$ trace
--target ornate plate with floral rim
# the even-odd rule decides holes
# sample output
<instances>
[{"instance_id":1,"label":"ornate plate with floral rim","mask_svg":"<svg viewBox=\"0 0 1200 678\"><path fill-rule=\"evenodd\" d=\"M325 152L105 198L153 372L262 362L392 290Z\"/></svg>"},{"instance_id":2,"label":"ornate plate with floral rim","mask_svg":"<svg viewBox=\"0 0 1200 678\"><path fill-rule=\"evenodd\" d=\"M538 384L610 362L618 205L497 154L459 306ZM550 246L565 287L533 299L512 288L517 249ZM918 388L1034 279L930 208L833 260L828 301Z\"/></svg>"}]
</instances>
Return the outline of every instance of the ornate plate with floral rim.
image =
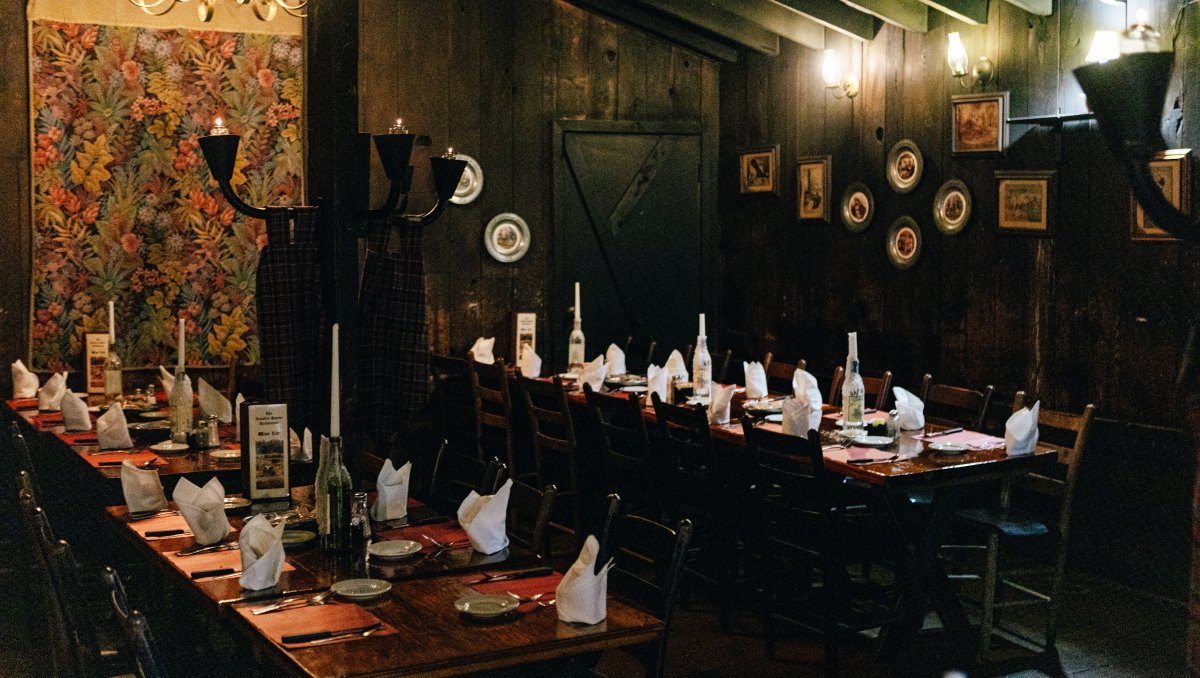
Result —
<instances>
[{"instance_id":1,"label":"ornate plate with floral rim","mask_svg":"<svg viewBox=\"0 0 1200 678\"><path fill-rule=\"evenodd\" d=\"M920 227L912 217L902 216L893 223L887 237L887 253L894 266L902 271L912 267L916 262L920 255L922 243Z\"/></svg>"},{"instance_id":2,"label":"ornate plate with floral rim","mask_svg":"<svg viewBox=\"0 0 1200 678\"><path fill-rule=\"evenodd\" d=\"M483 174L480 164L472 157L461 153L455 155L456 159L466 161L466 165L454 193L450 198L450 202L459 205L464 205L472 202L482 193L484 180Z\"/></svg>"},{"instance_id":3,"label":"ornate plate with floral rim","mask_svg":"<svg viewBox=\"0 0 1200 678\"><path fill-rule=\"evenodd\" d=\"M846 229L853 233L859 233L865 230L870 224L873 218L875 210L873 194L868 186L862 182L855 182L847 186L843 194L841 204L841 216L842 222Z\"/></svg>"},{"instance_id":4,"label":"ornate plate with floral rim","mask_svg":"<svg viewBox=\"0 0 1200 678\"><path fill-rule=\"evenodd\" d=\"M972 200L969 189L962 180L952 179L945 182L939 189L934 199L933 206L933 214L936 226L943 233L947 235L956 235L962 232L970 218L972 210Z\"/></svg>"},{"instance_id":5,"label":"ornate plate with floral rim","mask_svg":"<svg viewBox=\"0 0 1200 678\"><path fill-rule=\"evenodd\" d=\"M911 140L905 139L896 143L889 152L886 171L888 182L897 193L904 194L908 193L915 189L921 179L923 171L923 157L917 145Z\"/></svg>"},{"instance_id":6,"label":"ornate plate with floral rim","mask_svg":"<svg viewBox=\"0 0 1200 678\"><path fill-rule=\"evenodd\" d=\"M512 213L502 213L493 218L486 226L484 236L485 247L490 255L495 259L503 263L512 263L523 257L530 247L530 232L526 223L519 215Z\"/></svg>"}]
</instances>

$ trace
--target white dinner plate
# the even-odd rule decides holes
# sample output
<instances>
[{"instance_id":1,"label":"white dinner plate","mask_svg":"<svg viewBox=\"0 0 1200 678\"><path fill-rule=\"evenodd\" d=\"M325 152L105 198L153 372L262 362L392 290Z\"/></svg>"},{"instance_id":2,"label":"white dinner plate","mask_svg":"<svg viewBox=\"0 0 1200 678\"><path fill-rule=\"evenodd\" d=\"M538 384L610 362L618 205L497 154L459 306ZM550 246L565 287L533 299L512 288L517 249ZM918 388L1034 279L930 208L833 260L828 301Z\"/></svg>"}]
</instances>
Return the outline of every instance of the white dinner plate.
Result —
<instances>
[{"instance_id":1,"label":"white dinner plate","mask_svg":"<svg viewBox=\"0 0 1200 678\"><path fill-rule=\"evenodd\" d=\"M241 450L221 449L215 449L208 452L211 457L219 461L229 461L240 460L241 456Z\"/></svg>"},{"instance_id":2,"label":"white dinner plate","mask_svg":"<svg viewBox=\"0 0 1200 678\"><path fill-rule=\"evenodd\" d=\"M387 560L392 560L405 558L413 555L421 551L422 546L417 542L409 540L390 540L371 543L368 549L368 553L372 556Z\"/></svg>"},{"instance_id":3,"label":"white dinner plate","mask_svg":"<svg viewBox=\"0 0 1200 678\"><path fill-rule=\"evenodd\" d=\"M184 443L176 443L169 440L157 443L150 446L150 449L162 453L184 452L188 450L189 446Z\"/></svg>"},{"instance_id":4,"label":"white dinner plate","mask_svg":"<svg viewBox=\"0 0 1200 678\"><path fill-rule=\"evenodd\" d=\"M957 455L965 453L969 451L969 447L960 443L941 442L929 443L929 448L937 453L951 455Z\"/></svg>"},{"instance_id":5,"label":"white dinner plate","mask_svg":"<svg viewBox=\"0 0 1200 678\"><path fill-rule=\"evenodd\" d=\"M517 609L519 601L511 596L505 595L484 595L476 594L462 597L455 601L455 609L464 614L479 618L495 618L509 613Z\"/></svg>"},{"instance_id":6,"label":"white dinner plate","mask_svg":"<svg viewBox=\"0 0 1200 678\"><path fill-rule=\"evenodd\" d=\"M242 497L225 497L224 502L224 510L228 511L240 509L250 506L251 502L249 499Z\"/></svg>"},{"instance_id":7,"label":"white dinner plate","mask_svg":"<svg viewBox=\"0 0 1200 678\"><path fill-rule=\"evenodd\" d=\"M783 414L770 414L763 419L768 422L775 423L782 423L783 419Z\"/></svg>"},{"instance_id":8,"label":"white dinner plate","mask_svg":"<svg viewBox=\"0 0 1200 678\"><path fill-rule=\"evenodd\" d=\"M633 385L629 386L624 386L617 389L622 392L633 393L648 393L648 386L642 385Z\"/></svg>"},{"instance_id":9,"label":"white dinner plate","mask_svg":"<svg viewBox=\"0 0 1200 678\"><path fill-rule=\"evenodd\" d=\"M151 411L140 412L138 416L145 419L168 419L170 416L170 412L158 410L149 410Z\"/></svg>"},{"instance_id":10,"label":"white dinner plate","mask_svg":"<svg viewBox=\"0 0 1200 678\"><path fill-rule=\"evenodd\" d=\"M392 585L387 581L376 579L367 579L349 579L336 582L331 586L331 590L338 595L351 600L366 600L376 598L385 594L391 589Z\"/></svg>"},{"instance_id":11,"label":"white dinner plate","mask_svg":"<svg viewBox=\"0 0 1200 678\"><path fill-rule=\"evenodd\" d=\"M894 443L894 438L889 436L876 436L864 435L853 438L855 444L868 447L875 447L879 448L886 447Z\"/></svg>"}]
</instances>

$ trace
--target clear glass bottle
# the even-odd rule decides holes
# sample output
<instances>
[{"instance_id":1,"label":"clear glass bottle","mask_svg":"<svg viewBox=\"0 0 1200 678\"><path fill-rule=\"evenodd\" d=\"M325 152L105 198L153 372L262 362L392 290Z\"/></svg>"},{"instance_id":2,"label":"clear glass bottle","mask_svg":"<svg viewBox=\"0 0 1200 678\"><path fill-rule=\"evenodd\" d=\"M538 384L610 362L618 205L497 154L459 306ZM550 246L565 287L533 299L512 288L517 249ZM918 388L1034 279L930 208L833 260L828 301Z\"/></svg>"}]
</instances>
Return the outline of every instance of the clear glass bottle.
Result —
<instances>
[{"instance_id":1,"label":"clear glass bottle","mask_svg":"<svg viewBox=\"0 0 1200 678\"><path fill-rule=\"evenodd\" d=\"M846 376L843 388L843 406L842 410L843 430L847 432L861 430L864 426L865 388L859 372L859 364L858 360L852 360L850 371Z\"/></svg>"},{"instance_id":2,"label":"clear glass bottle","mask_svg":"<svg viewBox=\"0 0 1200 678\"><path fill-rule=\"evenodd\" d=\"M351 541L355 550L364 550L371 538L371 529L367 503L368 497L367 492L354 492L351 511Z\"/></svg>"},{"instance_id":3,"label":"clear glass bottle","mask_svg":"<svg viewBox=\"0 0 1200 678\"><path fill-rule=\"evenodd\" d=\"M692 367L693 379L693 395L697 397L709 397L711 393L712 373L712 361L707 346L705 327L705 314L700 314L700 321L699 333L697 337Z\"/></svg>"},{"instance_id":4,"label":"clear glass bottle","mask_svg":"<svg viewBox=\"0 0 1200 678\"><path fill-rule=\"evenodd\" d=\"M171 437L173 442L187 444L189 434L193 427L193 400L191 382L183 367L176 367L174 387L168 397L170 409Z\"/></svg>"},{"instance_id":5,"label":"clear glass bottle","mask_svg":"<svg viewBox=\"0 0 1200 678\"><path fill-rule=\"evenodd\" d=\"M121 399L123 392L123 366L116 347L115 338L110 335L108 347L108 353L104 368L105 400L107 404L111 404Z\"/></svg>"},{"instance_id":6,"label":"clear glass bottle","mask_svg":"<svg viewBox=\"0 0 1200 678\"><path fill-rule=\"evenodd\" d=\"M575 373L580 373L586 361L585 354L585 338L581 328L581 319L576 317L573 322L573 329L570 334L569 341L568 355L569 371Z\"/></svg>"},{"instance_id":7,"label":"clear glass bottle","mask_svg":"<svg viewBox=\"0 0 1200 678\"><path fill-rule=\"evenodd\" d=\"M343 445L341 437L331 437L328 445L329 457L327 464L325 481L317 490L325 493L324 508L325 518L322 522L320 535L322 547L328 551L348 551L351 546L351 510L353 490L351 477L343 461Z\"/></svg>"}]
</instances>

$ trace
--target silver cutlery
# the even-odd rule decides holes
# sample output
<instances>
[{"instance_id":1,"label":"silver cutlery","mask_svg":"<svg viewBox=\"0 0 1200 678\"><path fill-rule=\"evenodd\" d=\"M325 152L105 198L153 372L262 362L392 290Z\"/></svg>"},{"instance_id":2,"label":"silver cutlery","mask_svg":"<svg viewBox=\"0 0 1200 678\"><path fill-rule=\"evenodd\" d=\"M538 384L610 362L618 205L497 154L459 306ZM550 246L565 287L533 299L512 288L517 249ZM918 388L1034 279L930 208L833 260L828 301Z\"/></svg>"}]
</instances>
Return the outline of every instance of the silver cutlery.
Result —
<instances>
[{"instance_id":1,"label":"silver cutlery","mask_svg":"<svg viewBox=\"0 0 1200 678\"><path fill-rule=\"evenodd\" d=\"M347 633L343 635L331 636L327 638L319 639L309 642L310 645L316 645L341 639L347 636L352 636L357 634L357 630L353 633ZM362 637L368 637L381 629L381 623L375 625L375 627L364 630L361 634Z\"/></svg>"},{"instance_id":2,"label":"silver cutlery","mask_svg":"<svg viewBox=\"0 0 1200 678\"><path fill-rule=\"evenodd\" d=\"M852 459L847 462L859 466L883 463L889 463L898 460L899 455L892 455L891 457L880 459L869 459L858 460Z\"/></svg>"},{"instance_id":3,"label":"silver cutlery","mask_svg":"<svg viewBox=\"0 0 1200 678\"><path fill-rule=\"evenodd\" d=\"M921 438L926 439L944 436L964 431L963 427L954 427L942 431L924 434Z\"/></svg>"},{"instance_id":4,"label":"silver cutlery","mask_svg":"<svg viewBox=\"0 0 1200 678\"><path fill-rule=\"evenodd\" d=\"M301 607L323 605L332 594L332 590L329 590L308 598L300 597L286 599L282 601L264 606L253 608L251 611L254 616L288 609L292 609Z\"/></svg>"},{"instance_id":5,"label":"silver cutlery","mask_svg":"<svg viewBox=\"0 0 1200 678\"><path fill-rule=\"evenodd\" d=\"M300 634L284 635L280 640L285 644L293 644L304 643L313 644L319 642L325 642L356 635L368 636L376 631L383 625L378 621L370 625L337 631L322 631Z\"/></svg>"},{"instance_id":6,"label":"silver cutlery","mask_svg":"<svg viewBox=\"0 0 1200 678\"><path fill-rule=\"evenodd\" d=\"M239 542L224 542L205 546L197 545L182 549L175 554L179 557L185 557L204 553L208 553L235 549L239 547Z\"/></svg>"},{"instance_id":7,"label":"silver cutlery","mask_svg":"<svg viewBox=\"0 0 1200 678\"><path fill-rule=\"evenodd\" d=\"M163 509L164 510L135 512L128 514L128 522L136 522L145 520L156 517L162 516L179 515L179 510Z\"/></svg>"},{"instance_id":8,"label":"silver cutlery","mask_svg":"<svg viewBox=\"0 0 1200 678\"><path fill-rule=\"evenodd\" d=\"M506 591L507 595L522 603L532 602L536 602L543 597L547 595L547 593L540 593L530 596L522 596L510 591Z\"/></svg>"},{"instance_id":9,"label":"silver cutlery","mask_svg":"<svg viewBox=\"0 0 1200 678\"><path fill-rule=\"evenodd\" d=\"M438 549L443 550L462 548L470 545L469 539L465 539L447 542L441 542L425 534L420 535Z\"/></svg>"}]
</instances>

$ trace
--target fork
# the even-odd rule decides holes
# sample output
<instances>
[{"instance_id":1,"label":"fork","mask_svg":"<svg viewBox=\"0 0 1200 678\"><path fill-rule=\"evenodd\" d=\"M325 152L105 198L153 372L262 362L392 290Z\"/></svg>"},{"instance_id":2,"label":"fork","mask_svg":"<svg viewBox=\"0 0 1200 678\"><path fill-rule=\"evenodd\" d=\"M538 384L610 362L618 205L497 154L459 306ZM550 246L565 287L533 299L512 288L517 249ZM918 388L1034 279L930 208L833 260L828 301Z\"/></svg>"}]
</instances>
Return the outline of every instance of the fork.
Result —
<instances>
[{"instance_id":1,"label":"fork","mask_svg":"<svg viewBox=\"0 0 1200 678\"><path fill-rule=\"evenodd\" d=\"M334 636L327 638L310 641L307 645L316 645L339 640L343 640L347 637L343 635L341 636ZM368 629L360 634L362 638L368 637L382 628L380 624L372 628Z\"/></svg>"},{"instance_id":2,"label":"fork","mask_svg":"<svg viewBox=\"0 0 1200 678\"><path fill-rule=\"evenodd\" d=\"M306 599L302 597L296 598L286 599L280 602L252 609L252 614L256 616L262 614L301 607L323 605L332 593L332 589L326 591Z\"/></svg>"}]
</instances>

